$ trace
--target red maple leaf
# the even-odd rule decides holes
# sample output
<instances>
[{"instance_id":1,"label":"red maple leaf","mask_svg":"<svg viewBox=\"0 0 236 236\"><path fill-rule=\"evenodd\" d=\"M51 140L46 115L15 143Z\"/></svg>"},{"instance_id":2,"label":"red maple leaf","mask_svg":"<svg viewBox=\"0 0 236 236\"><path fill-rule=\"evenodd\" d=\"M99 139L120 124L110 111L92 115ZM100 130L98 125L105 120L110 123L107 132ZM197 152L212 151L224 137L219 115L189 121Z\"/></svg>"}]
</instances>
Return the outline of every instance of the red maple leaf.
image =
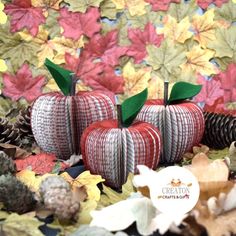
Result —
<instances>
[{"instance_id":1,"label":"red maple leaf","mask_svg":"<svg viewBox=\"0 0 236 236\"><path fill-rule=\"evenodd\" d=\"M230 102L235 102L236 100L236 64L232 63L230 64L229 64L226 71L225 72L221 72L217 75L213 77L221 82L221 87L224 91L224 101L225 103Z\"/></svg>"},{"instance_id":2,"label":"red maple leaf","mask_svg":"<svg viewBox=\"0 0 236 236\"><path fill-rule=\"evenodd\" d=\"M11 26L11 32L16 32L23 29L24 28L28 29L30 33L34 36L36 36L38 32L39 25L43 23L45 23L45 15L44 17L42 8L37 8L32 6L30 0L13 0L12 3L6 4L5 7L4 11L6 14L11 16L10 20Z\"/></svg>"},{"instance_id":3,"label":"red maple leaf","mask_svg":"<svg viewBox=\"0 0 236 236\"><path fill-rule=\"evenodd\" d=\"M118 46L118 30L114 30L109 32L104 36L103 36L99 34L95 35L85 46L84 51L87 54L92 57L99 58L103 63L114 66L119 64L119 58L126 53L127 48Z\"/></svg>"},{"instance_id":4,"label":"red maple leaf","mask_svg":"<svg viewBox=\"0 0 236 236\"><path fill-rule=\"evenodd\" d=\"M203 9L207 9L210 4L214 4L218 7L221 7L223 3L226 3L230 0L197 0L197 4Z\"/></svg>"},{"instance_id":5,"label":"red maple leaf","mask_svg":"<svg viewBox=\"0 0 236 236\"><path fill-rule=\"evenodd\" d=\"M213 78L211 80L207 80L202 76L198 76L198 78L197 82L202 85L203 85L202 88L201 92L196 96L194 100L197 102L203 102L207 105L212 106L218 98L223 97L224 93L223 88L222 90L220 81Z\"/></svg>"},{"instance_id":6,"label":"red maple leaf","mask_svg":"<svg viewBox=\"0 0 236 236\"><path fill-rule=\"evenodd\" d=\"M16 74L17 75L12 75L8 73L4 73L3 76L3 94L9 97L13 100L18 100L22 97L23 97L28 101L30 102L37 98L38 96L42 94L42 93L41 89L45 82L45 80L44 76L38 76L34 78L32 77L32 73L30 69L28 64L23 64Z\"/></svg>"},{"instance_id":7,"label":"red maple leaf","mask_svg":"<svg viewBox=\"0 0 236 236\"><path fill-rule=\"evenodd\" d=\"M143 31L139 29L129 29L128 32L128 36L132 43L128 48L127 55L134 57L135 61L135 63L139 63L145 58L147 54L146 47L147 44L151 44L155 45L159 47L161 43L164 38L163 34L158 35L156 32L154 25L150 23L147 23Z\"/></svg>"},{"instance_id":8,"label":"red maple leaf","mask_svg":"<svg viewBox=\"0 0 236 236\"><path fill-rule=\"evenodd\" d=\"M124 84L124 81L122 77L116 75L113 67L106 65L104 67L103 73L102 73L98 76L92 77L88 77L88 79L84 82L93 89L99 91L112 92L110 93L116 94L120 94L124 92L123 88Z\"/></svg>"},{"instance_id":9,"label":"red maple leaf","mask_svg":"<svg viewBox=\"0 0 236 236\"><path fill-rule=\"evenodd\" d=\"M60 164L61 170L63 170L68 167L66 164L58 162L55 155L51 154L43 153L35 155L33 155L29 156L24 159L17 159L14 161L16 165L17 169L17 171L20 171L26 169L30 169L36 173L37 174L42 174L49 173L53 171L55 167L55 165Z\"/></svg>"},{"instance_id":10,"label":"red maple leaf","mask_svg":"<svg viewBox=\"0 0 236 236\"><path fill-rule=\"evenodd\" d=\"M101 27L100 23L97 22L100 18L100 14L97 8L89 8L86 13L77 13L69 12L67 8L62 8L60 11L60 16L58 20L58 21L60 25L64 30L63 35L66 37L71 38L75 40L77 40L82 36L80 35L85 35L90 38L96 33L100 31Z\"/></svg>"},{"instance_id":11,"label":"red maple leaf","mask_svg":"<svg viewBox=\"0 0 236 236\"><path fill-rule=\"evenodd\" d=\"M90 57L88 57L82 52L79 58L73 56L68 53L65 54L66 68L76 73L76 74L81 80L85 81L89 78L94 77L94 78L101 74L103 70L103 64L99 62L94 62L94 59Z\"/></svg>"},{"instance_id":12,"label":"red maple leaf","mask_svg":"<svg viewBox=\"0 0 236 236\"><path fill-rule=\"evenodd\" d=\"M151 4L152 6L152 10L155 11L167 11L169 7L170 3L178 3L181 1L179 0L144 0L147 2Z\"/></svg>"}]
</instances>

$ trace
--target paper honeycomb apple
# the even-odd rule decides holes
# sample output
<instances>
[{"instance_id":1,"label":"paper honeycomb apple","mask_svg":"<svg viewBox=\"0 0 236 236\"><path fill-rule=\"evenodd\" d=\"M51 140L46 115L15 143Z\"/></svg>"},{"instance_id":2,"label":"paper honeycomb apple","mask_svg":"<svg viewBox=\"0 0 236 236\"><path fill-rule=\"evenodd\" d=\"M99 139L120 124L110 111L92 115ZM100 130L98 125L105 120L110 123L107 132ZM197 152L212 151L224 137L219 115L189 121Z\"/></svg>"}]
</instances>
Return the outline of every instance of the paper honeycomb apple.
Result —
<instances>
[{"instance_id":1,"label":"paper honeycomb apple","mask_svg":"<svg viewBox=\"0 0 236 236\"><path fill-rule=\"evenodd\" d=\"M142 164L154 169L156 168L159 162L161 146L161 139L159 130L152 125L145 122L135 122L133 125L133 121L147 98L147 89L142 92L124 101L120 107L118 105L118 119L106 120L94 123L84 130L81 140L81 148L83 160L87 169L89 169L92 173L101 175L106 180L106 184L119 189L126 180L129 172L136 173L137 171L136 166Z\"/></svg>"},{"instance_id":2,"label":"paper honeycomb apple","mask_svg":"<svg viewBox=\"0 0 236 236\"><path fill-rule=\"evenodd\" d=\"M115 112L114 105L110 97L104 94L95 91L89 92L80 92L75 94L76 77L71 76L71 72L59 67L48 60L47 60L45 64L55 79L63 94L58 92L50 93L45 94L37 98L33 105L31 115L31 124L33 133L36 141L41 148L46 152L54 153L60 159L68 159L73 154L80 154L80 138L84 129L94 122L97 121L107 119L111 119L115 117Z\"/></svg>"},{"instance_id":3,"label":"paper honeycomb apple","mask_svg":"<svg viewBox=\"0 0 236 236\"><path fill-rule=\"evenodd\" d=\"M204 132L204 128L205 124L203 113L201 108L193 102L187 101L185 99L192 97L199 93L201 89L201 85L194 85L189 83L183 82L178 82L173 86L169 100L167 97L168 91L167 87L169 83L165 83L165 96L164 100L148 100L141 110L137 117L137 120L144 121L152 124L160 130L163 140L163 148L160 161L163 163L171 164L177 162L181 160L184 153L190 150L193 146L198 145L202 138Z\"/></svg>"}]
</instances>

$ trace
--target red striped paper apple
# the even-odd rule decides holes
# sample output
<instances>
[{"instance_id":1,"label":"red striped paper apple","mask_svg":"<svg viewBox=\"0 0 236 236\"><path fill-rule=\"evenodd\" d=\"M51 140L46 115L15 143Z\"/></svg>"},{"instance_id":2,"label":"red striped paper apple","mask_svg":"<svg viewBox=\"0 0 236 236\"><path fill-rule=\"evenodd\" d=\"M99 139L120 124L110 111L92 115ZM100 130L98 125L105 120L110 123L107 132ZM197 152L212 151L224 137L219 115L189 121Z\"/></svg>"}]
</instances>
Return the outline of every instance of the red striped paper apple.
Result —
<instances>
[{"instance_id":1,"label":"red striped paper apple","mask_svg":"<svg viewBox=\"0 0 236 236\"><path fill-rule=\"evenodd\" d=\"M81 151L86 168L90 170L94 174L99 174L106 180L106 184L119 189L126 180L129 172L137 173L136 166L142 164L154 169L157 167L159 161L161 146L161 139L159 130L152 125L145 122L137 122L133 124L133 121L147 98L147 90L144 90L143 92L128 99L119 106L118 104L118 119L106 120L94 123L84 130L81 140Z\"/></svg>"},{"instance_id":2,"label":"red striped paper apple","mask_svg":"<svg viewBox=\"0 0 236 236\"><path fill-rule=\"evenodd\" d=\"M46 65L58 84L63 93L55 92L57 93L47 93L37 98L33 105L31 115L31 121L32 129L35 139L40 147L46 152L52 153L56 154L57 158L64 159L68 159L73 154L80 154L80 138L84 129L94 122L97 121L107 119L111 119L115 117L115 112L114 105L110 97L104 94L95 91L89 92L80 92L75 94L76 77L71 76L71 72L59 67L48 60L46 61Z\"/></svg>"},{"instance_id":3,"label":"red striped paper apple","mask_svg":"<svg viewBox=\"0 0 236 236\"><path fill-rule=\"evenodd\" d=\"M169 164L177 162L181 160L184 153L190 150L193 146L198 145L202 138L204 130L205 123L203 114L201 108L194 103L186 100L185 99L192 97L199 93L201 89L201 85L194 85L184 82L178 82L173 86L169 100L167 97L168 91L167 87L169 83L165 83L165 91L164 100L148 100L141 110L137 117L137 120L147 122L152 124L159 129L162 135L163 141L163 148L160 162Z\"/></svg>"}]
</instances>

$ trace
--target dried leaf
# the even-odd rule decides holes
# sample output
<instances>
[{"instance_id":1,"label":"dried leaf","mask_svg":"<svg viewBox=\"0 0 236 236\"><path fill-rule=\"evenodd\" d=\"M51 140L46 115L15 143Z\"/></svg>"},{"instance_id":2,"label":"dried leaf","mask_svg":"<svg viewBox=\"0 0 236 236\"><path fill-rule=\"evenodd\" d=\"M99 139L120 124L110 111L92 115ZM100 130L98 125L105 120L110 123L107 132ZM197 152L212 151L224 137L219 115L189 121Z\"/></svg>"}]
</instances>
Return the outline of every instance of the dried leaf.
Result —
<instances>
[{"instance_id":1,"label":"dried leaf","mask_svg":"<svg viewBox=\"0 0 236 236\"><path fill-rule=\"evenodd\" d=\"M57 36L60 36L60 27L57 20L59 16L59 12L53 9L48 9L48 16L46 20L46 23L44 27L48 30L49 33L51 38L53 38Z\"/></svg>"},{"instance_id":2,"label":"dried leaf","mask_svg":"<svg viewBox=\"0 0 236 236\"><path fill-rule=\"evenodd\" d=\"M206 49L204 50L199 46L194 46L190 51L186 53L187 60L183 65L182 63L181 67L184 72L192 71L195 73L199 73L203 75L209 75L207 76L218 73L218 70L216 66L214 66L213 62L212 64L209 60L213 58L214 54L214 51Z\"/></svg>"},{"instance_id":3,"label":"dried leaf","mask_svg":"<svg viewBox=\"0 0 236 236\"><path fill-rule=\"evenodd\" d=\"M0 0L0 24L5 24L7 21L7 17L5 13L3 12L4 6L4 5Z\"/></svg>"},{"instance_id":4,"label":"dried leaf","mask_svg":"<svg viewBox=\"0 0 236 236\"><path fill-rule=\"evenodd\" d=\"M164 24L163 32L166 38L170 38L172 40L176 42L183 43L188 39L192 37L193 33L189 31L190 25L189 19L187 16L178 23L177 24L177 20L171 16L167 16L169 15L165 16L163 20Z\"/></svg>"},{"instance_id":5,"label":"dried leaf","mask_svg":"<svg viewBox=\"0 0 236 236\"><path fill-rule=\"evenodd\" d=\"M107 1L102 1L100 5L101 12L101 16L103 17L107 17L109 19L116 19L116 12L117 14L116 6L113 2L112 0L105 0Z\"/></svg>"},{"instance_id":6,"label":"dried leaf","mask_svg":"<svg viewBox=\"0 0 236 236\"><path fill-rule=\"evenodd\" d=\"M26 151L27 150L22 149L17 146L10 144L4 143L0 143L0 150L1 150L5 152L9 149L15 149L15 153L13 157L11 158L18 159L22 159L32 154Z\"/></svg>"},{"instance_id":7,"label":"dried leaf","mask_svg":"<svg viewBox=\"0 0 236 236\"><path fill-rule=\"evenodd\" d=\"M188 166L184 166L193 173L200 183L201 182L216 182L227 181L228 179L229 174L229 170L227 166L224 161L219 159L213 161L209 160L205 153L199 153L194 157L192 161L192 165Z\"/></svg>"},{"instance_id":8,"label":"dried leaf","mask_svg":"<svg viewBox=\"0 0 236 236\"><path fill-rule=\"evenodd\" d=\"M92 200L99 201L100 197L100 191L98 187L97 188L97 184L102 182L105 180L99 175L93 175L88 171L84 171L84 172L80 174L77 178L73 179L67 172L62 173L61 175L65 180L71 184L72 188L77 187L83 187L83 185L86 189L88 197L87 198L88 200Z\"/></svg>"},{"instance_id":9,"label":"dried leaf","mask_svg":"<svg viewBox=\"0 0 236 236\"><path fill-rule=\"evenodd\" d=\"M152 10L155 11L167 11L171 2L178 3L181 1L179 0L164 0L160 1L152 0L145 0L148 2L152 5Z\"/></svg>"},{"instance_id":10,"label":"dried leaf","mask_svg":"<svg viewBox=\"0 0 236 236\"><path fill-rule=\"evenodd\" d=\"M50 8L58 10L60 8L59 6L62 1L63 0L31 0L31 2L32 6L42 8L50 9Z\"/></svg>"},{"instance_id":11,"label":"dried leaf","mask_svg":"<svg viewBox=\"0 0 236 236\"><path fill-rule=\"evenodd\" d=\"M88 200L84 202L80 202L80 209L79 213L78 222L79 225L90 224L91 220L92 220L91 211L95 210L97 206L97 201L93 200Z\"/></svg>"},{"instance_id":12,"label":"dried leaf","mask_svg":"<svg viewBox=\"0 0 236 236\"><path fill-rule=\"evenodd\" d=\"M43 236L42 232L40 231L38 227L44 224L44 222L42 222L33 217L28 216L24 215L20 215L13 213L14 214L10 214L4 222L2 226L2 232L8 236L14 236L18 235L25 236Z\"/></svg>"},{"instance_id":13,"label":"dried leaf","mask_svg":"<svg viewBox=\"0 0 236 236\"><path fill-rule=\"evenodd\" d=\"M0 59L0 72L4 72L7 71L7 66L4 60Z\"/></svg>"},{"instance_id":14,"label":"dried leaf","mask_svg":"<svg viewBox=\"0 0 236 236\"><path fill-rule=\"evenodd\" d=\"M197 4L202 8L205 9L207 9L210 4L214 4L219 8L223 5L221 4L228 2L228 0L206 0L208 1L204 0L197 0Z\"/></svg>"},{"instance_id":15,"label":"dried leaf","mask_svg":"<svg viewBox=\"0 0 236 236\"><path fill-rule=\"evenodd\" d=\"M197 15L193 16L192 22L192 26L195 34L194 37L195 40L199 42L200 45L204 48L206 48L209 42L214 41L216 40L215 31L218 26L216 22L214 20L214 9L210 9L212 10L208 10L204 15Z\"/></svg>"}]
</instances>

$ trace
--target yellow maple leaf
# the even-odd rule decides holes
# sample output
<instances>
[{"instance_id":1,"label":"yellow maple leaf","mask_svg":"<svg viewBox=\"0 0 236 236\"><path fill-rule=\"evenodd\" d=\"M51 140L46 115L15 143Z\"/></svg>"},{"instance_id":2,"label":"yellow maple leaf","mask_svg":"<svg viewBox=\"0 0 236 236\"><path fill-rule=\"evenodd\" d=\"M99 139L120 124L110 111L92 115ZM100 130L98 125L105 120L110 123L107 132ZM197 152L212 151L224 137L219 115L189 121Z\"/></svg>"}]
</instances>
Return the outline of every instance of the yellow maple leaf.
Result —
<instances>
[{"instance_id":1,"label":"yellow maple leaf","mask_svg":"<svg viewBox=\"0 0 236 236\"><path fill-rule=\"evenodd\" d=\"M236 0L232 0L233 3L236 3Z\"/></svg>"},{"instance_id":2,"label":"yellow maple leaf","mask_svg":"<svg viewBox=\"0 0 236 236\"><path fill-rule=\"evenodd\" d=\"M112 2L116 5L116 9L119 10L125 9L127 7L131 16L140 16L146 14L146 11L145 6L149 5L148 4L145 0L112 0Z\"/></svg>"},{"instance_id":3,"label":"yellow maple leaf","mask_svg":"<svg viewBox=\"0 0 236 236\"><path fill-rule=\"evenodd\" d=\"M47 174L40 176L36 176L35 172L30 170L29 170L26 169L21 171L16 174L17 179L24 183L25 185L29 187L30 190L36 193L38 193L39 187L42 180L49 176L51 176L54 174Z\"/></svg>"},{"instance_id":4,"label":"yellow maple leaf","mask_svg":"<svg viewBox=\"0 0 236 236\"><path fill-rule=\"evenodd\" d=\"M216 39L215 35L215 31L218 26L217 22L214 21L214 9L213 9L206 11L207 12L203 15L194 15L192 19L192 26L195 33L194 38L197 42L198 41L201 46L205 48L208 43Z\"/></svg>"},{"instance_id":5,"label":"yellow maple leaf","mask_svg":"<svg viewBox=\"0 0 236 236\"><path fill-rule=\"evenodd\" d=\"M49 9L48 8L58 9L60 8L59 5L62 1L63 0L31 0L31 2L32 6L37 7Z\"/></svg>"},{"instance_id":6,"label":"yellow maple leaf","mask_svg":"<svg viewBox=\"0 0 236 236\"><path fill-rule=\"evenodd\" d=\"M192 37L193 33L189 31L190 25L189 19L187 16L178 23L177 24L177 20L173 17L169 15L167 16L165 16L163 20L164 26L163 30L161 31L164 33L165 37L167 37L177 42L183 43L188 39Z\"/></svg>"},{"instance_id":7,"label":"yellow maple leaf","mask_svg":"<svg viewBox=\"0 0 236 236\"><path fill-rule=\"evenodd\" d=\"M136 94L140 92L147 87L148 87L148 84L151 77L151 69L149 68L143 68L136 70L131 62L129 62L124 66L123 71L123 75L125 83L125 85L124 92L125 96L129 97Z\"/></svg>"},{"instance_id":8,"label":"yellow maple leaf","mask_svg":"<svg viewBox=\"0 0 236 236\"><path fill-rule=\"evenodd\" d=\"M7 17L5 13L3 12L4 6L4 5L1 1L1 0L0 1L0 24L5 24L7 21Z\"/></svg>"},{"instance_id":9,"label":"yellow maple leaf","mask_svg":"<svg viewBox=\"0 0 236 236\"><path fill-rule=\"evenodd\" d=\"M89 172L91 171L84 171L84 172L80 174L77 178L73 179L69 174L65 172L60 175L65 179L65 180L71 184L72 188L85 186L86 189L88 197L87 198L88 200L92 200L99 201L100 197L100 191L98 187L97 188L97 184L106 181L99 175L93 175Z\"/></svg>"},{"instance_id":10,"label":"yellow maple leaf","mask_svg":"<svg viewBox=\"0 0 236 236\"><path fill-rule=\"evenodd\" d=\"M210 75L218 73L218 69L210 62L209 61L214 55L214 51L206 49L205 50L203 49L198 45L199 46L194 46L190 51L186 53L187 60L186 63L185 63L180 66L182 69L184 73L190 73L190 71L193 71L195 73L199 73L203 75L207 75L210 76Z\"/></svg>"}]
</instances>

